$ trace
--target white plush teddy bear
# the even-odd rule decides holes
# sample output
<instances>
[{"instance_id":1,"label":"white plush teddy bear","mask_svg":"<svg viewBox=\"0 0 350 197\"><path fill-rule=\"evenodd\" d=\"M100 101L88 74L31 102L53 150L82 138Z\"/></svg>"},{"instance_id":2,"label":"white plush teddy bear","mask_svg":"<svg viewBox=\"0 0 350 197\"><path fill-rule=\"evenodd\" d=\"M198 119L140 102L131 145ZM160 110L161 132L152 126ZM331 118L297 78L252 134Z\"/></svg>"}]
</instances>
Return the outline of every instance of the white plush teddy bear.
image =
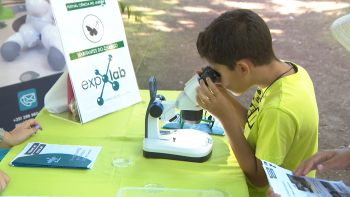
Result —
<instances>
[{"instance_id":1,"label":"white plush teddy bear","mask_svg":"<svg viewBox=\"0 0 350 197\"><path fill-rule=\"evenodd\" d=\"M66 64L61 43L60 38L57 27L54 25L54 21L52 11L48 0L26 0L25 4L26 4L27 11L26 22L20 27L19 31L10 37L5 41L1 47L1 56L7 61L12 61L18 56L20 51L24 46L29 47L35 46L38 42L42 42L45 47L49 50L48 56L47 56L49 64L53 70L58 71L63 70Z\"/></svg>"}]
</instances>

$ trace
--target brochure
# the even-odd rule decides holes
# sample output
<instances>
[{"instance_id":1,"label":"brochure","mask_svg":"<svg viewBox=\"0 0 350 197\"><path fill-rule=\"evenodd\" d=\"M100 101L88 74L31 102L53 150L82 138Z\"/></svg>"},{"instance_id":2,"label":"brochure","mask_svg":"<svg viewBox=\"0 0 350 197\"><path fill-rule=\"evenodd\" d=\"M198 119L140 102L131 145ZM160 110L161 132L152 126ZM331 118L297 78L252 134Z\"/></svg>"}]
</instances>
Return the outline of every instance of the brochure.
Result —
<instances>
[{"instance_id":1,"label":"brochure","mask_svg":"<svg viewBox=\"0 0 350 197\"><path fill-rule=\"evenodd\" d=\"M88 169L92 169L96 159L102 147L101 146L95 147L88 146L70 145L61 145L41 143L37 142L28 143L24 149L10 162L10 165L18 167L33 167L56 168L69 168Z\"/></svg>"},{"instance_id":2,"label":"brochure","mask_svg":"<svg viewBox=\"0 0 350 197\"><path fill-rule=\"evenodd\" d=\"M270 186L274 188L274 193L281 195L283 197L350 197L350 189L341 181L337 182L333 181L320 180L320 179L303 176L297 177L293 176L292 172L272 163L262 160L264 170L267 176Z\"/></svg>"},{"instance_id":3,"label":"brochure","mask_svg":"<svg viewBox=\"0 0 350 197\"><path fill-rule=\"evenodd\" d=\"M85 123L102 116L122 109L128 107L141 101L139 90L134 70L129 51L122 18L117 0L89 0L85 1L67 0L51 0L50 2L61 39L67 66L72 87L74 92L81 123Z\"/></svg>"}]
</instances>

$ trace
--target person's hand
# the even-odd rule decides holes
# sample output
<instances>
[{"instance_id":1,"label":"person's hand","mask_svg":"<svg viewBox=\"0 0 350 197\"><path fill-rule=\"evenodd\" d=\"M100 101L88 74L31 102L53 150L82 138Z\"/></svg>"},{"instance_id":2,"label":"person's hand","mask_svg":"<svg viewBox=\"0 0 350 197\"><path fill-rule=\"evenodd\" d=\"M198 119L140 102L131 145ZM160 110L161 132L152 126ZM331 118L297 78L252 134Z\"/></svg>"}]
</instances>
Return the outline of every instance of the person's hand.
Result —
<instances>
[{"instance_id":1,"label":"person's hand","mask_svg":"<svg viewBox=\"0 0 350 197\"><path fill-rule=\"evenodd\" d=\"M229 99L231 96L232 98L232 95L222 83L215 83L215 84L218 89L225 97Z\"/></svg>"},{"instance_id":2,"label":"person's hand","mask_svg":"<svg viewBox=\"0 0 350 197\"><path fill-rule=\"evenodd\" d=\"M266 196L269 197L282 197L280 195L276 194L273 192L273 188L271 186L266 192Z\"/></svg>"},{"instance_id":3,"label":"person's hand","mask_svg":"<svg viewBox=\"0 0 350 197\"><path fill-rule=\"evenodd\" d=\"M195 71L195 75L196 74L200 75L204 69L206 67L201 67L201 70L199 71Z\"/></svg>"},{"instance_id":4,"label":"person's hand","mask_svg":"<svg viewBox=\"0 0 350 197\"><path fill-rule=\"evenodd\" d=\"M4 172L1 170L0 171L0 192L2 192L7 186L10 180L9 176Z\"/></svg>"},{"instance_id":5,"label":"person's hand","mask_svg":"<svg viewBox=\"0 0 350 197\"><path fill-rule=\"evenodd\" d=\"M42 128L37 120L33 119L30 119L26 121L17 126L16 128L9 132L5 132L4 138L3 139L0 145L1 145L1 148L10 148L21 143L27 139L33 134L37 132L37 129L34 128L34 126L39 125L39 129L42 130Z\"/></svg>"},{"instance_id":6,"label":"person's hand","mask_svg":"<svg viewBox=\"0 0 350 197\"><path fill-rule=\"evenodd\" d=\"M214 84L209 77L205 79L208 84L209 88L208 88L205 83L201 78L200 82L200 86L202 87L196 87L197 95L196 100L201 108L205 109L217 119L219 120L223 120L225 118L231 118L234 116L232 108L232 106L227 96L229 94L224 86L220 84Z\"/></svg>"},{"instance_id":7,"label":"person's hand","mask_svg":"<svg viewBox=\"0 0 350 197\"><path fill-rule=\"evenodd\" d=\"M327 150L319 152L307 159L301 162L297 168L293 171L294 176L304 176L310 172L312 170L317 170L315 169L322 171L331 169L334 170L342 170L346 169L350 167L350 149L340 149L336 150Z\"/></svg>"}]
</instances>

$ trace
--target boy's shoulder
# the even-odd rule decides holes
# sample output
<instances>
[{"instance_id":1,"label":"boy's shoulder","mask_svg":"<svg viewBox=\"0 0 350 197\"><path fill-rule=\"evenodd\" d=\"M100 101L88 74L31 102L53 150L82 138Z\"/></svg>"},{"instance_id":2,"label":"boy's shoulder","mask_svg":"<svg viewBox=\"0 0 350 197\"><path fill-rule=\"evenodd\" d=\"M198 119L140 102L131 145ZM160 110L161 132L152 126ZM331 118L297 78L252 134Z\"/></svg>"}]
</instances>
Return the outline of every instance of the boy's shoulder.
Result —
<instances>
[{"instance_id":1,"label":"boy's shoulder","mask_svg":"<svg viewBox=\"0 0 350 197\"><path fill-rule=\"evenodd\" d=\"M307 72L304 68L292 62L288 61L283 62L290 63L295 69L297 73L284 77L274 83L265 94L267 95L262 99L261 103L261 107L266 109L269 108L287 108L293 111L293 109L297 109L301 107L306 107L308 108L312 106L316 103L316 98L315 96L313 84L310 77ZM266 90L260 89L261 92Z\"/></svg>"}]
</instances>

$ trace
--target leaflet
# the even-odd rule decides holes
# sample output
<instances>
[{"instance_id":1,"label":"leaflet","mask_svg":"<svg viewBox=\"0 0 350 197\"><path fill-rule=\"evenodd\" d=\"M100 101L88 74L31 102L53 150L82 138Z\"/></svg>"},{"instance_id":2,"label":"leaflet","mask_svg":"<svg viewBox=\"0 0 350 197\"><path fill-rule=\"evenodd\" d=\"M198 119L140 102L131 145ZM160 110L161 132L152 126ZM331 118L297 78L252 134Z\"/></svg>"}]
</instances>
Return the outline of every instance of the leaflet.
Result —
<instances>
[{"instance_id":1,"label":"leaflet","mask_svg":"<svg viewBox=\"0 0 350 197\"><path fill-rule=\"evenodd\" d=\"M292 172L272 163L262 160L264 170L267 176L270 186L274 188L274 193L279 194L283 197L345 197L350 197L350 189L341 181L338 182L334 181L330 181L322 180L314 178L302 176L298 177L293 176Z\"/></svg>"},{"instance_id":2,"label":"leaflet","mask_svg":"<svg viewBox=\"0 0 350 197\"><path fill-rule=\"evenodd\" d=\"M92 169L98 155L102 147L101 146L93 147L89 146L69 145L61 145L41 143L37 142L28 143L24 149L10 162L10 165L20 167L33 167L56 168L69 168L88 169Z\"/></svg>"}]
</instances>

